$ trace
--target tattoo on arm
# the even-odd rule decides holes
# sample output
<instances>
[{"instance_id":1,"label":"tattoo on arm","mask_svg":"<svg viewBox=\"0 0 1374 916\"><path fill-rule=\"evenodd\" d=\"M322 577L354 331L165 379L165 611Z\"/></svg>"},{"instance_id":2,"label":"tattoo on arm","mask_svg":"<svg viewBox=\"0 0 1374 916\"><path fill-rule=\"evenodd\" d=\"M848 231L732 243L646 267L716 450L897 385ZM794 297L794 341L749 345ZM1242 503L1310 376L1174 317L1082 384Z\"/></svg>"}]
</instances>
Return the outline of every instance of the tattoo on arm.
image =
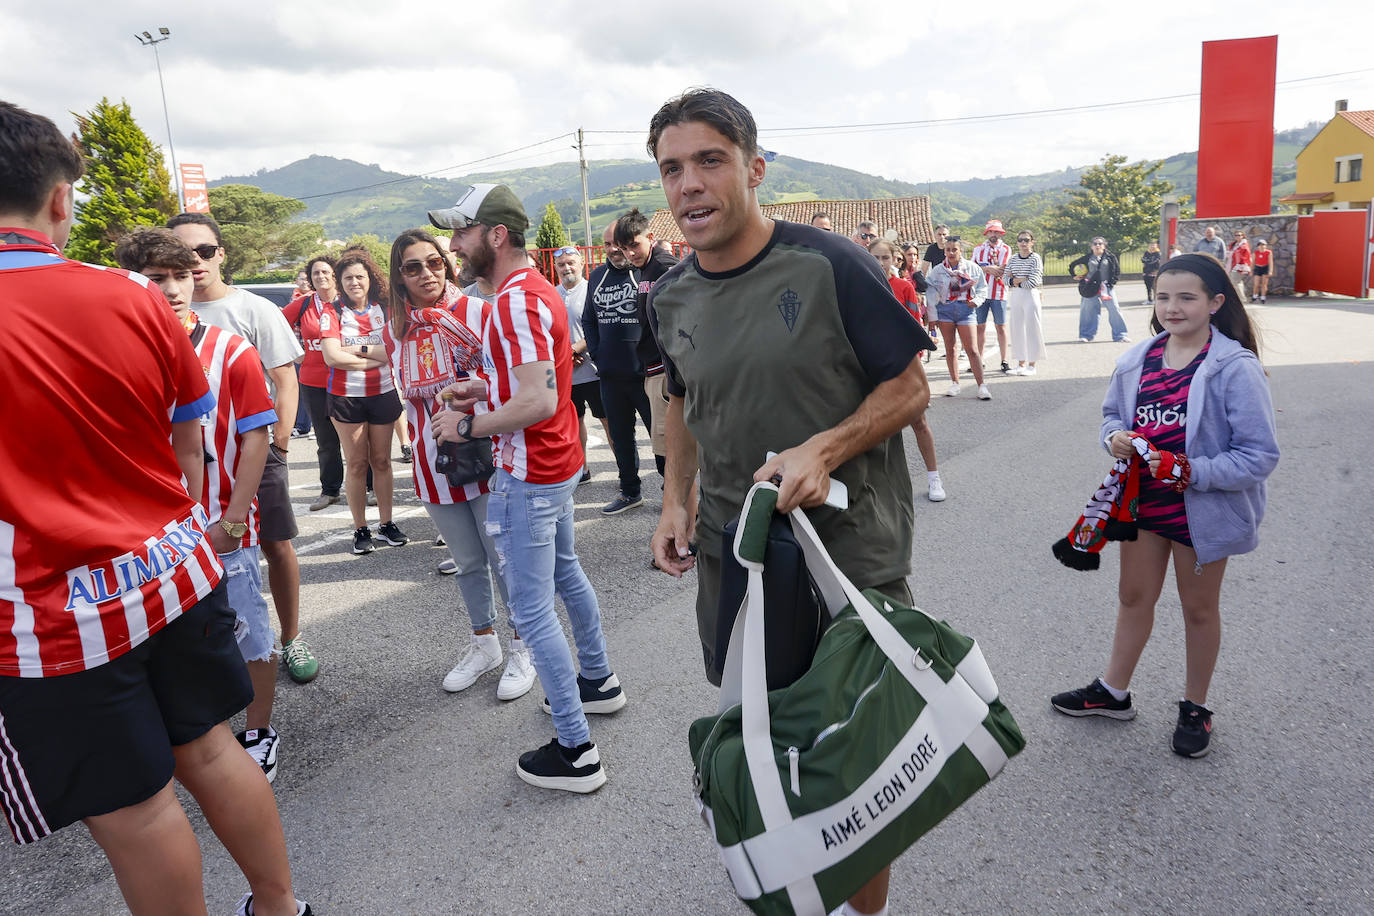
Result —
<instances>
[{"instance_id":1,"label":"tattoo on arm","mask_svg":"<svg viewBox=\"0 0 1374 916\"><path fill-rule=\"evenodd\" d=\"M551 369L546 370L546 380L547 388L551 390L556 390L557 386L555 372L552 368Z\"/></svg>"}]
</instances>

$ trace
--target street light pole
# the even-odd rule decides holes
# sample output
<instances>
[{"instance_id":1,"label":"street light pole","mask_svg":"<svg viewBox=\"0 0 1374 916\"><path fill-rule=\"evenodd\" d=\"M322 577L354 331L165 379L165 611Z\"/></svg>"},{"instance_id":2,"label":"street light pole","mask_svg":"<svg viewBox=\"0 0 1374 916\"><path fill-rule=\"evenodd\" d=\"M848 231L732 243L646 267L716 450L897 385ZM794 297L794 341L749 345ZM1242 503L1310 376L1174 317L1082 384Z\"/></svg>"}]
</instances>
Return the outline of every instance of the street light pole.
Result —
<instances>
[{"instance_id":1,"label":"street light pole","mask_svg":"<svg viewBox=\"0 0 1374 916\"><path fill-rule=\"evenodd\" d=\"M179 210L185 210L185 201L181 187L179 171L170 126L170 121L158 51L156 45L170 38L170 30L165 27L159 27L159 37L154 38L149 32L145 31L135 36L140 44L153 48L164 110L164 118L167 132L169 149L172 158L174 185L176 189Z\"/></svg>"}]
</instances>

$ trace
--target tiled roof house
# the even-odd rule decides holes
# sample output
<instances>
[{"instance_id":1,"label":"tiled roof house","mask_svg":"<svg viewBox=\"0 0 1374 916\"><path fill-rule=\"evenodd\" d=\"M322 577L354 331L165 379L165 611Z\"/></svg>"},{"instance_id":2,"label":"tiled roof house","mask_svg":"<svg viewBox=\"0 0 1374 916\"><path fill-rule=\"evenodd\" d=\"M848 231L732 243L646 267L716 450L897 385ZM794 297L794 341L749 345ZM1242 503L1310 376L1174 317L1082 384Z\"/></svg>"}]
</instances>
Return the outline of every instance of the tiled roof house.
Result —
<instances>
[{"instance_id":1,"label":"tiled roof house","mask_svg":"<svg viewBox=\"0 0 1374 916\"><path fill-rule=\"evenodd\" d=\"M928 196L866 200L814 200L760 205L766 217L808 224L815 213L824 212L829 215L834 231L847 237L852 235L860 222L871 220L877 224L881 233L895 228L900 240L926 245L934 240ZM658 239L678 244L684 240L669 210L660 208L651 218L649 230Z\"/></svg>"}]
</instances>

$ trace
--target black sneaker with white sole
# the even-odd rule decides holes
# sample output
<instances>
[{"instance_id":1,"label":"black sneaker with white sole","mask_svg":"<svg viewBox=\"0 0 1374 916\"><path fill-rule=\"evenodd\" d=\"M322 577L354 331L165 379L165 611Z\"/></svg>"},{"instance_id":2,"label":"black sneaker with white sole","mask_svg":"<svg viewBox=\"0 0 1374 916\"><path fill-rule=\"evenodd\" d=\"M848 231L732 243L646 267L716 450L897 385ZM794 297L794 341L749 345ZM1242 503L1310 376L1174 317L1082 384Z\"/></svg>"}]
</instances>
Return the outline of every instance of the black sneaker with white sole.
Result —
<instances>
[{"instance_id":1,"label":"black sneaker with white sole","mask_svg":"<svg viewBox=\"0 0 1374 916\"><path fill-rule=\"evenodd\" d=\"M1205 707L1187 700L1180 700L1179 705L1179 713L1177 725L1172 740L1172 749L1176 754L1193 758L1199 758L1207 755L1210 751L1210 738L1212 731L1212 712Z\"/></svg>"},{"instance_id":2,"label":"black sneaker with white sole","mask_svg":"<svg viewBox=\"0 0 1374 916\"><path fill-rule=\"evenodd\" d=\"M536 787L582 793L594 792L606 783L606 775L600 763L598 750L593 742L587 742L575 748L565 748L556 737L547 744L520 756L517 766L517 774L521 780Z\"/></svg>"},{"instance_id":3,"label":"black sneaker with white sole","mask_svg":"<svg viewBox=\"0 0 1374 916\"><path fill-rule=\"evenodd\" d=\"M616 515L643 505L644 501L642 496L629 497L622 493L618 493L615 498L601 509L603 515Z\"/></svg>"},{"instance_id":4,"label":"black sneaker with white sole","mask_svg":"<svg viewBox=\"0 0 1374 916\"><path fill-rule=\"evenodd\" d=\"M1130 694L1118 701L1101 683L1100 679L1096 679L1086 687L1054 695L1051 700L1052 706L1061 713L1075 717L1100 716L1121 720L1133 719L1136 713L1132 705Z\"/></svg>"},{"instance_id":5,"label":"black sneaker with white sole","mask_svg":"<svg viewBox=\"0 0 1374 916\"><path fill-rule=\"evenodd\" d=\"M353 554L365 554L373 552L376 547L369 526L361 526L355 530L353 541Z\"/></svg>"},{"instance_id":6,"label":"black sneaker with white sole","mask_svg":"<svg viewBox=\"0 0 1374 916\"><path fill-rule=\"evenodd\" d=\"M623 708L627 702L627 698L615 674L612 673L601 679L589 680L578 674L577 681L584 714L611 714ZM547 713L551 713L551 707L547 696L542 701L541 708Z\"/></svg>"},{"instance_id":7,"label":"black sneaker with white sole","mask_svg":"<svg viewBox=\"0 0 1374 916\"><path fill-rule=\"evenodd\" d=\"M402 546L408 543L408 538L393 521L387 521L379 525L378 530L378 538L391 546Z\"/></svg>"},{"instance_id":8,"label":"black sneaker with white sole","mask_svg":"<svg viewBox=\"0 0 1374 916\"><path fill-rule=\"evenodd\" d=\"M278 734L270 726L262 729L250 729L237 734L238 741L262 770L268 782L273 782L277 771L279 739Z\"/></svg>"}]
</instances>

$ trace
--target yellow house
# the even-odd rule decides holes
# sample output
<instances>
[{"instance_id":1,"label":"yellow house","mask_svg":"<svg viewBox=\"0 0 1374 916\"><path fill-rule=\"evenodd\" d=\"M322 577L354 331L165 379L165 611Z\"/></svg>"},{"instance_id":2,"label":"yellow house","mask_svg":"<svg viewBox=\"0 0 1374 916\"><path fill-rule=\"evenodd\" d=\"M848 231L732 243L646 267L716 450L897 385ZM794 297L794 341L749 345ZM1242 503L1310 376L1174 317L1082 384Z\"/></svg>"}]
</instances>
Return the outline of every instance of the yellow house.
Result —
<instances>
[{"instance_id":1,"label":"yellow house","mask_svg":"<svg viewBox=\"0 0 1374 916\"><path fill-rule=\"evenodd\" d=\"M1368 209L1374 192L1374 111L1339 111L1297 155L1296 192L1279 199L1281 203L1295 204L1300 214L1310 214L1314 208L1331 209Z\"/></svg>"}]
</instances>

